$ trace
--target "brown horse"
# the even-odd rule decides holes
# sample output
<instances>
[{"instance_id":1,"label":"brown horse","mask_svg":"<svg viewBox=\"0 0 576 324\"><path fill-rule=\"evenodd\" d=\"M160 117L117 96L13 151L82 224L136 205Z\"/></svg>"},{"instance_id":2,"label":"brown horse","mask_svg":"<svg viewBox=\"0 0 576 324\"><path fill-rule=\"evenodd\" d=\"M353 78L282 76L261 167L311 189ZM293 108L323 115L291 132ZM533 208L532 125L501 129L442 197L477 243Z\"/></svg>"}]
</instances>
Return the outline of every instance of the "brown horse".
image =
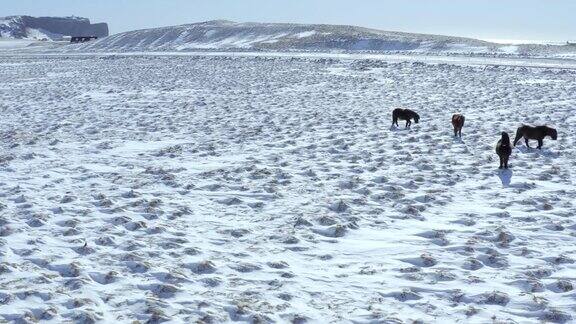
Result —
<instances>
[{"instance_id":1,"label":"brown horse","mask_svg":"<svg viewBox=\"0 0 576 324\"><path fill-rule=\"evenodd\" d=\"M553 140L557 140L557 133L556 129L546 126L537 126L535 127L524 125L517 129L516 136L514 142L514 146L516 146L517 142L523 137L525 141L526 146L530 149L529 143L529 139L536 140L538 141L538 146L536 147L540 150L543 145L543 140L546 136L550 136Z\"/></svg>"},{"instance_id":2,"label":"brown horse","mask_svg":"<svg viewBox=\"0 0 576 324\"><path fill-rule=\"evenodd\" d=\"M459 114L454 114L452 117L452 123L454 130L454 135L455 137L458 136L461 138L461 132L465 121L465 117L463 115Z\"/></svg>"},{"instance_id":3,"label":"brown horse","mask_svg":"<svg viewBox=\"0 0 576 324\"><path fill-rule=\"evenodd\" d=\"M501 132L501 138L497 143L496 148L496 152L499 157L500 161L499 169L505 168L508 169L508 161L512 151L512 147L511 147L509 135L505 132Z\"/></svg>"},{"instance_id":4,"label":"brown horse","mask_svg":"<svg viewBox=\"0 0 576 324\"><path fill-rule=\"evenodd\" d=\"M396 125L397 127L398 125L398 119L402 120L406 120L406 126L404 127L408 128L411 124L411 119L414 119L415 123L419 123L420 116L415 112L409 109L404 109L398 108L393 110L392 119L393 119L392 126Z\"/></svg>"}]
</instances>

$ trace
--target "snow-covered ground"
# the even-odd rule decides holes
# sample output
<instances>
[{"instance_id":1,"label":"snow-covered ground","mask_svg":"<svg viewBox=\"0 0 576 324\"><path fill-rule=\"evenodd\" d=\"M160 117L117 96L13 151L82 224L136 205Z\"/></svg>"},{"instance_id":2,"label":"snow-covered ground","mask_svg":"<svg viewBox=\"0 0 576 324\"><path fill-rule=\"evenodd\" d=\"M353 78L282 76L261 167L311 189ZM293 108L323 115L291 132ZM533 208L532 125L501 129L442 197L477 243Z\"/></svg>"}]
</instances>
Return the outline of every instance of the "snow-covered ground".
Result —
<instances>
[{"instance_id":1,"label":"snow-covered ground","mask_svg":"<svg viewBox=\"0 0 576 324\"><path fill-rule=\"evenodd\" d=\"M0 321L120 322L172 320L176 322L268 321L287 322L466 322L568 322L576 319L576 237L575 140L576 72L568 66L531 67L482 64L404 62L385 58L206 55L2 55L0 63ZM546 124L558 128L558 141L547 139L541 151L519 145L513 152L510 171L498 171L494 146L502 130L512 134L521 123ZM391 128L391 109L406 106L420 112L421 120L410 129ZM453 138L449 117L457 111L467 116L462 140Z\"/></svg>"},{"instance_id":2,"label":"snow-covered ground","mask_svg":"<svg viewBox=\"0 0 576 324\"><path fill-rule=\"evenodd\" d=\"M0 50L4 51L7 50L14 50L18 49L19 50L23 48L27 47L33 44L42 43L39 41L32 40L12 39L4 38L0 38Z\"/></svg>"},{"instance_id":3,"label":"snow-covered ground","mask_svg":"<svg viewBox=\"0 0 576 324\"><path fill-rule=\"evenodd\" d=\"M113 58L131 56L161 57L186 56L213 57L211 56L238 58L242 57L275 58L281 58L333 60L370 60L392 62L406 62L436 64L445 64L467 66L494 66L517 67L544 68L571 70L576 69L576 57L556 57L534 58L510 57L486 57L471 55L401 54L377 53L372 54L351 52L347 53L325 52L271 52L224 52L218 51L196 52L145 52L131 51L129 52L94 52L66 53L66 57L82 57ZM41 52L31 52L37 54L28 54L28 56L55 57L63 56L52 46L42 46L44 42L35 45ZM20 51L16 47L13 52ZM11 51L5 51L5 55Z\"/></svg>"},{"instance_id":4,"label":"snow-covered ground","mask_svg":"<svg viewBox=\"0 0 576 324\"><path fill-rule=\"evenodd\" d=\"M564 41L539 40L517 39L482 39L482 40L493 43L502 44L516 45L529 44L550 45L565 45L567 41Z\"/></svg>"}]
</instances>

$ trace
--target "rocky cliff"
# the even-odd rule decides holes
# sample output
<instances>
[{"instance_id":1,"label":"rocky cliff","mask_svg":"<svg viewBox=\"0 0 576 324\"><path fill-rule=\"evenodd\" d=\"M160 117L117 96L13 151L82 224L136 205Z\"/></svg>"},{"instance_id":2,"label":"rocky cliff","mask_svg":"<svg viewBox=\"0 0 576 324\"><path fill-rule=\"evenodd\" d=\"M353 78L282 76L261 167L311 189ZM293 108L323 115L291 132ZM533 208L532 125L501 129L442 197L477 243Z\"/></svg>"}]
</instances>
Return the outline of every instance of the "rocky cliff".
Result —
<instances>
[{"instance_id":1,"label":"rocky cliff","mask_svg":"<svg viewBox=\"0 0 576 324\"><path fill-rule=\"evenodd\" d=\"M89 19L78 17L42 17L20 16L9 16L11 17L0 18L0 37L5 38L28 39L41 39L58 40L65 36L96 36L100 38L109 35L108 25L105 23L100 23L92 24Z\"/></svg>"}]
</instances>

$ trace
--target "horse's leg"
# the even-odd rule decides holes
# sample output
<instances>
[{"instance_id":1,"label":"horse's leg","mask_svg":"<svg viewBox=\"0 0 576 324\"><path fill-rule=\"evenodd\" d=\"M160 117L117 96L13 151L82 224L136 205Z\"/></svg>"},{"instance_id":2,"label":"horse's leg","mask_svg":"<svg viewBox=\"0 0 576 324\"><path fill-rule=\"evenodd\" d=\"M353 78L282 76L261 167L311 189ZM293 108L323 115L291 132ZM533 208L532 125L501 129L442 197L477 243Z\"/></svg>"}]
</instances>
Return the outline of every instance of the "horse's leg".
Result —
<instances>
[{"instance_id":1,"label":"horse's leg","mask_svg":"<svg viewBox=\"0 0 576 324\"><path fill-rule=\"evenodd\" d=\"M499 169L502 169L503 165L503 159L502 155L499 154L499 158L500 162Z\"/></svg>"},{"instance_id":2,"label":"horse's leg","mask_svg":"<svg viewBox=\"0 0 576 324\"><path fill-rule=\"evenodd\" d=\"M538 139L538 147L536 148L541 149L543 145L543 139Z\"/></svg>"},{"instance_id":3,"label":"horse's leg","mask_svg":"<svg viewBox=\"0 0 576 324\"><path fill-rule=\"evenodd\" d=\"M507 169L508 169L508 162L509 156L506 156L504 159L504 168Z\"/></svg>"},{"instance_id":4,"label":"horse's leg","mask_svg":"<svg viewBox=\"0 0 576 324\"><path fill-rule=\"evenodd\" d=\"M513 146L516 146L517 143L522 137L523 136L521 131L519 130L517 130L515 138L513 144Z\"/></svg>"},{"instance_id":5,"label":"horse's leg","mask_svg":"<svg viewBox=\"0 0 576 324\"><path fill-rule=\"evenodd\" d=\"M526 137L524 138L525 142L527 148L530 148L529 143L528 137L527 139Z\"/></svg>"}]
</instances>

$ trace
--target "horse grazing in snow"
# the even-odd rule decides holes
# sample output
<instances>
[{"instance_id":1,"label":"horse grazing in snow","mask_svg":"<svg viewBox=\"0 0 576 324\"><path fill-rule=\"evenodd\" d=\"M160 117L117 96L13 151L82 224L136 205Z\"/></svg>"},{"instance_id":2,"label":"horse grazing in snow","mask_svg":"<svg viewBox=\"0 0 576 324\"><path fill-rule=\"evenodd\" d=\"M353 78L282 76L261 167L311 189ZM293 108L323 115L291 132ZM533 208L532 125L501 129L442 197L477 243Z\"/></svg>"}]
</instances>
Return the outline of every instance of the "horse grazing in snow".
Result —
<instances>
[{"instance_id":1,"label":"horse grazing in snow","mask_svg":"<svg viewBox=\"0 0 576 324\"><path fill-rule=\"evenodd\" d=\"M406 128L410 127L411 123L411 119L414 119L414 122L417 123L419 122L420 116L415 112L409 109L406 109L398 108L393 110L392 116L393 122L392 121L392 126L396 125L398 128L398 120L406 120Z\"/></svg>"},{"instance_id":2,"label":"horse grazing in snow","mask_svg":"<svg viewBox=\"0 0 576 324\"><path fill-rule=\"evenodd\" d=\"M523 125L517 129L516 136L513 145L516 146L517 142L522 138L524 138L526 146L530 149L529 143L529 139L536 140L538 141L538 146L536 147L540 150L543 145L543 140L546 136L550 136L553 140L557 140L557 133L556 129L546 126L538 126L534 127L526 125Z\"/></svg>"}]
</instances>

